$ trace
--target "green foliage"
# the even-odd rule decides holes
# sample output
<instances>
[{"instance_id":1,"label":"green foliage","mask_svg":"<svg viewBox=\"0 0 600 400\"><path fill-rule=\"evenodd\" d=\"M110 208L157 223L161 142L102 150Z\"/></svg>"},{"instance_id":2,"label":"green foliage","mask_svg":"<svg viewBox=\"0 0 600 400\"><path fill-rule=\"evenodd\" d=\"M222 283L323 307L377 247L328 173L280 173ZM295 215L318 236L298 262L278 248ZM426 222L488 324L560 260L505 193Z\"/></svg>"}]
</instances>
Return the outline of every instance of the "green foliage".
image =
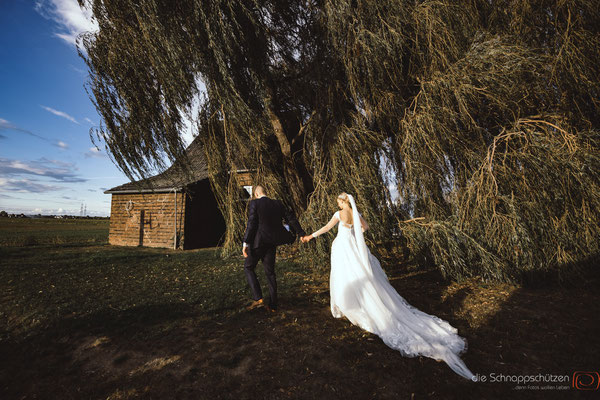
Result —
<instances>
[{"instance_id":1,"label":"green foliage","mask_svg":"<svg viewBox=\"0 0 600 400\"><path fill-rule=\"evenodd\" d=\"M429 254L445 275L459 280L476 275L495 280L516 281L532 271L560 270L597 253L600 233L600 10L591 2L580 0L499 0L384 2L374 0L296 1L185 0L174 3L163 0L89 0L101 30L82 39L91 73L90 90L105 123L94 135L105 142L118 165L129 174L145 174L166 155L172 159L181 153L180 130L183 116L199 100L198 132L205 144L212 183L228 225L225 249L238 249L246 215L233 170L255 168L257 181L302 213L307 230L319 228L332 214L336 195L342 191L354 194L364 216L372 223L371 241L395 239L401 229L413 254ZM399 200L393 204L388 187L398 187ZM319 255L327 254L329 241L320 240ZM199 95L198 81L205 83L206 97Z\"/></svg>"}]
</instances>

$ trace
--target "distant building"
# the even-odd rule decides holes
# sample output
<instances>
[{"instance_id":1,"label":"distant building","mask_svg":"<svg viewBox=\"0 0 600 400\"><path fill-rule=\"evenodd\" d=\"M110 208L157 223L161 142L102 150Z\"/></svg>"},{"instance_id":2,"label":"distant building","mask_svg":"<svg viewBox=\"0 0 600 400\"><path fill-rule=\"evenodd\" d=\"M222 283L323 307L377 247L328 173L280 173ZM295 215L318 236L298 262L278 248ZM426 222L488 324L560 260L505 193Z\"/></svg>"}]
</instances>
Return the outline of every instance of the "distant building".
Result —
<instances>
[{"instance_id":1,"label":"distant building","mask_svg":"<svg viewBox=\"0 0 600 400\"><path fill-rule=\"evenodd\" d=\"M191 169L188 174L177 161L161 174L143 180L127 183L103 192L112 195L109 237L109 243L113 245L158 247L188 249L217 246L220 242L226 230L224 219L219 209L208 178L207 162L200 142L197 138L186 150L186 154L191 164ZM252 181L249 171L238 171L239 186L251 187Z\"/></svg>"}]
</instances>

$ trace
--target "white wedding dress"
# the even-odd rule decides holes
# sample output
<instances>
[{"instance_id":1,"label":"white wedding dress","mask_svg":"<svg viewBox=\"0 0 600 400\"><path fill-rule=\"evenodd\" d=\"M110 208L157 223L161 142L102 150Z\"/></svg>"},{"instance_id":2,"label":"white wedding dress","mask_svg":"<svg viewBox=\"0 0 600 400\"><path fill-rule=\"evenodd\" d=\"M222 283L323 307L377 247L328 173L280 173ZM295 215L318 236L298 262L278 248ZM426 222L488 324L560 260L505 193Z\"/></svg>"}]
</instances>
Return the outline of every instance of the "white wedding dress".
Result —
<instances>
[{"instance_id":1,"label":"white wedding dress","mask_svg":"<svg viewBox=\"0 0 600 400\"><path fill-rule=\"evenodd\" d=\"M377 258L371 254L365 243L362 231L344 223L340 219L338 210L329 223L316 233L321 234L338 224L338 233L332 244L330 282L331 312L335 318L345 317L353 324L380 337L386 345L408 357L423 356L445 361L451 369L461 376L471 380L474 376L458 355L466 350L467 346L466 340L457 334L457 329L438 317L424 313L407 303L405 299L397 293L390 283ZM354 199L350 196L353 213L353 220L360 228L360 219Z\"/></svg>"}]
</instances>

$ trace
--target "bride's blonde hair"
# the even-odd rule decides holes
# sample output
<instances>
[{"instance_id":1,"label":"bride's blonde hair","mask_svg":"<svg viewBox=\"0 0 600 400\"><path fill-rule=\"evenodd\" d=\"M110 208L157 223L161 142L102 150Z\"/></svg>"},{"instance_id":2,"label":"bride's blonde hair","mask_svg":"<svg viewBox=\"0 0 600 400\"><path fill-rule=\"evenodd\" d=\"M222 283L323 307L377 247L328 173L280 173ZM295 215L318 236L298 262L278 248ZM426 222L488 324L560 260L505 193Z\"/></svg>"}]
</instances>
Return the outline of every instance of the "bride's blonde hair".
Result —
<instances>
[{"instance_id":1,"label":"bride's blonde hair","mask_svg":"<svg viewBox=\"0 0 600 400\"><path fill-rule=\"evenodd\" d=\"M351 208L353 208L352 207L349 200L348 194L344 192L342 192L337 198L341 200Z\"/></svg>"}]
</instances>

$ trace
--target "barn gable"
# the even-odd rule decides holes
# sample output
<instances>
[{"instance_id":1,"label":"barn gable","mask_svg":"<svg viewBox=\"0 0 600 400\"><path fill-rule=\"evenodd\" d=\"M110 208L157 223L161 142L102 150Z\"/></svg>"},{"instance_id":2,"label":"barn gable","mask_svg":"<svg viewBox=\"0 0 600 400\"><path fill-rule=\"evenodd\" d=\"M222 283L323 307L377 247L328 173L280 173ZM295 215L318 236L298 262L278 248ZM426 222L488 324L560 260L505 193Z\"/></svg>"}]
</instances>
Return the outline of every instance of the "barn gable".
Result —
<instances>
[{"instance_id":1,"label":"barn gable","mask_svg":"<svg viewBox=\"0 0 600 400\"><path fill-rule=\"evenodd\" d=\"M120 185L104 192L112 195L109 237L109 243L113 245L159 247L189 249L203 247L210 247L218 245L225 231L225 222L219 210L208 179L208 170L204 151L197 138L185 151L191 166L189 170L184 169L178 161L162 173L149 178Z\"/></svg>"}]
</instances>

